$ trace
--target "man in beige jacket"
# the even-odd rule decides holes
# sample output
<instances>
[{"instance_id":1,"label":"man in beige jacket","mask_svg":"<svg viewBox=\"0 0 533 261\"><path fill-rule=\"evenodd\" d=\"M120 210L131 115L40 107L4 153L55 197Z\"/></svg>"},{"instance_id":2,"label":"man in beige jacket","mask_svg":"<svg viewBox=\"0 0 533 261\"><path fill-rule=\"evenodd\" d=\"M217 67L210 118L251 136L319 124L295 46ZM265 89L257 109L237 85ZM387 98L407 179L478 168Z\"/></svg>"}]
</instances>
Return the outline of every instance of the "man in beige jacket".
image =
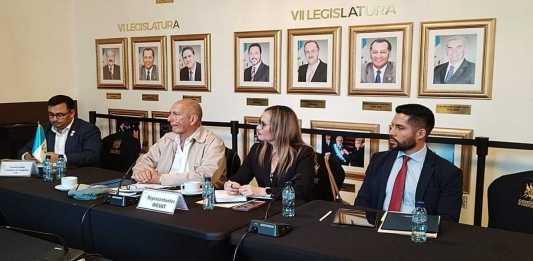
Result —
<instances>
[{"instance_id":1,"label":"man in beige jacket","mask_svg":"<svg viewBox=\"0 0 533 261\"><path fill-rule=\"evenodd\" d=\"M172 128L172 132L167 133L155 144L151 147L147 153L139 157L133 169L133 174L132 178L141 183L153 183L172 186L180 185L185 182L190 181L203 181L203 176L210 176L214 185L219 188L223 187L225 179L225 146L222 140L209 130L201 126L202 110L199 104L192 100L180 100L172 105L168 119Z\"/></svg>"}]
</instances>

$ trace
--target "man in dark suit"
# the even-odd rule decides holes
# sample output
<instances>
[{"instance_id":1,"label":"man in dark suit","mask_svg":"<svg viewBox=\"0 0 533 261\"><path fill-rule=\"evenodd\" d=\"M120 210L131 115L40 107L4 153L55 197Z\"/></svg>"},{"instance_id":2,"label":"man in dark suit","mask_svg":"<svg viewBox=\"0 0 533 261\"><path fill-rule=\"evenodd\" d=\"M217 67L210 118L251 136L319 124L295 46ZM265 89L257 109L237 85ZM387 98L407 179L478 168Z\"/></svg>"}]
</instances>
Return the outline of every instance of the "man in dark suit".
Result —
<instances>
[{"instance_id":1,"label":"man in dark suit","mask_svg":"<svg viewBox=\"0 0 533 261\"><path fill-rule=\"evenodd\" d=\"M319 52L320 48L317 41L309 40L304 43L304 53L308 64L306 64L299 66L298 71L298 82L327 82L327 64L323 62L319 59Z\"/></svg>"},{"instance_id":2,"label":"man in dark suit","mask_svg":"<svg viewBox=\"0 0 533 261\"><path fill-rule=\"evenodd\" d=\"M76 118L76 111L74 107L74 102L70 97L62 95L58 95L51 98L48 102L48 106L49 124L43 125L47 144L47 155L50 155L52 162L56 161L60 155L64 155L69 166L98 166L100 161L101 143L101 138L99 129L95 126L83 120ZM33 138L24 147L19 150L19 156L28 160L34 159L31 154Z\"/></svg>"},{"instance_id":3,"label":"man in dark suit","mask_svg":"<svg viewBox=\"0 0 533 261\"><path fill-rule=\"evenodd\" d=\"M447 50L448 62L438 65L434 69L434 75L433 84L475 84L475 63L468 61L464 56L465 49L464 44L464 39L458 36L454 36L447 40Z\"/></svg>"},{"instance_id":4,"label":"man in dark suit","mask_svg":"<svg viewBox=\"0 0 533 261\"><path fill-rule=\"evenodd\" d=\"M396 83L395 78L396 70L393 62L389 61L389 58L392 47L391 43L386 39L382 38L378 38L373 41L370 45L370 49L369 50L370 54L371 62L366 64L363 68L361 75L361 83Z\"/></svg>"},{"instance_id":5,"label":"man in dark suit","mask_svg":"<svg viewBox=\"0 0 533 261\"><path fill-rule=\"evenodd\" d=\"M187 46L182 49L182 57L184 65L184 66L180 71L180 81L201 81L201 65L200 63L196 61L196 58L195 53L193 48L189 46Z\"/></svg>"},{"instance_id":6,"label":"man in dark suit","mask_svg":"<svg viewBox=\"0 0 533 261\"><path fill-rule=\"evenodd\" d=\"M139 80L155 81L159 81L159 72L157 67L158 66L154 64L154 59L155 53L153 49L151 48L144 48L142 52L143 56L143 65L140 66L139 71L139 76L140 76Z\"/></svg>"},{"instance_id":7,"label":"man in dark suit","mask_svg":"<svg viewBox=\"0 0 533 261\"><path fill-rule=\"evenodd\" d=\"M392 150L376 153L371 159L365 175L365 179L355 201L355 205L361 207L411 213L415 206L415 202L423 201L429 215L439 215L452 220L458 222L460 214L462 199L462 171L448 161L442 158L426 147L426 139L434 126L434 117L432 111L422 105L414 104L399 105L390 126L390 136L389 145Z\"/></svg>"},{"instance_id":8,"label":"man in dark suit","mask_svg":"<svg viewBox=\"0 0 533 261\"><path fill-rule=\"evenodd\" d=\"M252 43L248 48L248 52L249 60L252 65L244 70L244 81L267 82L269 81L269 66L263 63L261 58L262 52L261 46L256 43Z\"/></svg>"},{"instance_id":9,"label":"man in dark suit","mask_svg":"<svg viewBox=\"0 0 533 261\"><path fill-rule=\"evenodd\" d=\"M107 49L105 52L106 59L107 63L103 68L103 79L106 80L120 80L120 66L116 64L115 65L115 60L116 56L115 51L112 49Z\"/></svg>"}]
</instances>

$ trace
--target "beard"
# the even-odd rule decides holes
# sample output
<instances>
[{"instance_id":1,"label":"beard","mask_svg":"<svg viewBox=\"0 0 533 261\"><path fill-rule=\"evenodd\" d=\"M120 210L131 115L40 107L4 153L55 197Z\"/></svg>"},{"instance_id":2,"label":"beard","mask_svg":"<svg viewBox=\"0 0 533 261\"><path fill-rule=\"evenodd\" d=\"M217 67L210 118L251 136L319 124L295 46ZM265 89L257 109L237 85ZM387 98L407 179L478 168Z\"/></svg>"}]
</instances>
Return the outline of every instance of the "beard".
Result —
<instances>
[{"instance_id":1,"label":"beard","mask_svg":"<svg viewBox=\"0 0 533 261\"><path fill-rule=\"evenodd\" d=\"M409 150L415 147L416 146L416 142L414 138L408 139L403 142L399 142L397 139L390 137L389 142L389 147L393 149L397 149L403 151Z\"/></svg>"}]
</instances>

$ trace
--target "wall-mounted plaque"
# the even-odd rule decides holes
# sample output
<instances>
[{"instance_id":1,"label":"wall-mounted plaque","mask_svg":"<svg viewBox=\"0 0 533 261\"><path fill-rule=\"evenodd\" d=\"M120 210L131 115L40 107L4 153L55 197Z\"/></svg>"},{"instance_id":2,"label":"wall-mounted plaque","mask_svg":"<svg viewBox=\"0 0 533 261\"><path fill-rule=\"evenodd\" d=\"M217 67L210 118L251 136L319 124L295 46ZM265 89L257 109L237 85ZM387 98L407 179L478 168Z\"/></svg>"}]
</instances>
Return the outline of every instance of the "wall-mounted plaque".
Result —
<instances>
[{"instance_id":1,"label":"wall-mounted plaque","mask_svg":"<svg viewBox=\"0 0 533 261\"><path fill-rule=\"evenodd\" d=\"M157 94L142 94L142 100L145 101L159 101L159 95Z\"/></svg>"},{"instance_id":2,"label":"wall-mounted plaque","mask_svg":"<svg viewBox=\"0 0 533 261\"><path fill-rule=\"evenodd\" d=\"M471 105L450 104L449 104L437 104L436 109L437 113L450 114L455 114L470 115L471 113Z\"/></svg>"},{"instance_id":3,"label":"wall-mounted plaque","mask_svg":"<svg viewBox=\"0 0 533 261\"><path fill-rule=\"evenodd\" d=\"M301 100L300 101L300 107L305 108L325 108L326 106L326 101L324 100L307 100L303 99Z\"/></svg>"},{"instance_id":4,"label":"wall-mounted plaque","mask_svg":"<svg viewBox=\"0 0 533 261\"><path fill-rule=\"evenodd\" d=\"M201 103L201 96L197 96L183 95L183 99L188 99L193 100L199 103Z\"/></svg>"},{"instance_id":5,"label":"wall-mounted plaque","mask_svg":"<svg viewBox=\"0 0 533 261\"><path fill-rule=\"evenodd\" d=\"M106 93L106 99L116 99L120 100L121 98L121 93Z\"/></svg>"},{"instance_id":6,"label":"wall-mounted plaque","mask_svg":"<svg viewBox=\"0 0 533 261\"><path fill-rule=\"evenodd\" d=\"M249 106L268 106L268 99L266 98L247 98L246 100L246 104Z\"/></svg>"},{"instance_id":7,"label":"wall-mounted plaque","mask_svg":"<svg viewBox=\"0 0 533 261\"><path fill-rule=\"evenodd\" d=\"M390 102L371 102L363 101L362 108L363 110L382 111L392 111L392 103Z\"/></svg>"}]
</instances>

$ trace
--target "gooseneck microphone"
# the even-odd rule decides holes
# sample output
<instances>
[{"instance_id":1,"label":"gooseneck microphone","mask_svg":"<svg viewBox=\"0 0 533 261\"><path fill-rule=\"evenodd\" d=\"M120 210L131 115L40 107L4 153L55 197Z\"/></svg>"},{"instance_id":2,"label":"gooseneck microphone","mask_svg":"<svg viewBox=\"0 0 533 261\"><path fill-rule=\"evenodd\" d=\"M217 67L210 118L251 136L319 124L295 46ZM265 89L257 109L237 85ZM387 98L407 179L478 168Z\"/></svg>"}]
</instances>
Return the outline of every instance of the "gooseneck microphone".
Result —
<instances>
[{"instance_id":1,"label":"gooseneck microphone","mask_svg":"<svg viewBox=\"0 0 533 261\"><path fill-rule=\"evenodd\" d=\"M123 207L126 207L136 202L138 198L134 197L131 197L123 195L120 195L120 189L124 180L128 178L129 174L132 170L132 169L135 165L136 162L133 162L121 178L118 184L117 190L115 194L109 194L107 197L106 201L111 205Z\"/></svg>"}]
</instances>

